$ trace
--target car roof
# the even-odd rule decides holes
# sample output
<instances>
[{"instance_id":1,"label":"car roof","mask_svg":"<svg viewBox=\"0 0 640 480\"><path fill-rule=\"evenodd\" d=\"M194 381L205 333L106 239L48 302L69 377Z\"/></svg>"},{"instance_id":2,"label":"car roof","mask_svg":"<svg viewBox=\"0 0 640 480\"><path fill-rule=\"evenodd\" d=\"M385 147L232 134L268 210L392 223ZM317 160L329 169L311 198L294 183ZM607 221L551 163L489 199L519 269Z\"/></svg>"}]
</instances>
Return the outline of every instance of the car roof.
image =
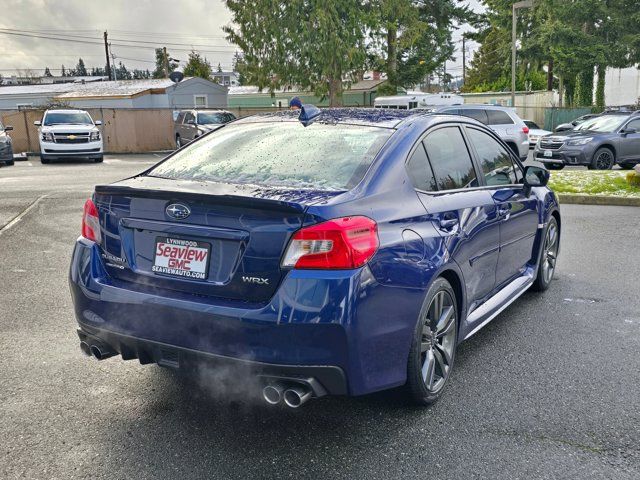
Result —
<instances>
[{"instance_id":1,"label":"car roof","mask_svg":"<svg viewBox=\"0 0 640 480\"><path fill-rule=\"evenodd\" d=\"M346 124L366 126L378 126L388 128L397 128L399 124L408 119L424 116L426 112L416 112L412 110L369 108L328 108L321 110L320 114L314 119L314 123L342 124ZM256 123L279 122L297 122L300 114L300 110L286 110L282 111L274 112L253 115L236 120L234 123Z\"/></svg>"},{"instance_id":2,"label":"car roof","mask_svg":"<svg viewBox=\"0 0 640 480\"><path fill-rule=\"evenodd\" d=\"M202 113L200 112L217 113L232 113L227 110L221 109L215 109L205 108L203 109L193 108L191 109L181 109L179 113L191 112Z\"/></svg>"},{"instance_id":3,"label":"car roof","mask_svg":"<svg viewBox=\"0 0 640 480\"><path fill-rule=\"evenodd\" d=\"M88 113L87 111L79 109L50 109L45 112L46 113Z\"/></svg>"}]
</instances>

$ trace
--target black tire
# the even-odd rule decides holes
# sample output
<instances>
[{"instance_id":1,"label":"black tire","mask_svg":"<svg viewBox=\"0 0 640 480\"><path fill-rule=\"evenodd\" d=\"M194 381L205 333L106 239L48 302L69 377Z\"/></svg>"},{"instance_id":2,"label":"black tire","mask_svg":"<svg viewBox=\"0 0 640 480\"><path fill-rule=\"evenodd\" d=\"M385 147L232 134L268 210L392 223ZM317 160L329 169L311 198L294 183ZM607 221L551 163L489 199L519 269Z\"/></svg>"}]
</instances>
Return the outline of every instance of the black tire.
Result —
<instances>
[{"instance_id":1,"label":"black tire","mask_svg":"<svg viewBox=\"0 0 640 480\"><path fill-rule=\"evenodd\" d=\"M182 144L180 135L176 135L176 149L180 149L182 146Z\"/></svg>"},{"instance_id":2,"label":"black tire","mask_svg":"<svg viewBox=\"0 0 640 480\"><path fill-rule=\"evenodd\" d=\"M40 158L41 164L48 164L50 163L50 159L49 158L44 156L45 155L40 155Z\"/></svg>"},{"instance_id":3,"label":"black tire","mask_svg":"<svg viewBox=\"0 0 640 480\"><path fill-rule=\"evenodd\" d=\"M104 159L104 157L103 156L99 156L101 157L94 158L94 162L97 163L102 163Z\"/></svg>"},{"instance_id":4,"label":"black tire","mask_svg":"<svg viewBox=\"0 0 640 480\"><path fill-rule=\"evenodd\" d=\"M455 293L448 281L443 278L438 278L433 282L426 295L416 326L408 360L406 389L408 398L414 403L421 405L429 405L436 401L441 395L451 375L455 358L459 316Z\"/></svg>"},{"instance_id":5,"label":"black tire","mask_svg":"<svg viewBox=\"0 0 640 480\"><path fill-rule=\"evenodd\" d=\"M5 166L13 166L15 163L15 161L13 160L8 160L5 162Z\"/></svg>"},{"instance_id":6,"label":"black tire","mask_svg":"<svg viewBox=\"0 0 640 480\"><path fill-rule=\"evenodd\" d=\"M615 164L615 156L614 152L610 149L605 147L600 147L594 154L591 163L588 168L592 170L610 170Z\"/></svg>"},{"instance_id":7,"label":"black tire","mask_svg":"<svg viewBox=\"0 0 640 480\"><path fill-rule=\"evenodd\" d=\"M635 164L631 163L621 163L623 164L619 164L620 168L624 170L630 170L634 168Z\"/></svg>"},{"instance_id":8,"label":"black tire","mask_svg":"<svg viewBox=\"0 0 640 480\"><path fill-rule=\"evenodd\" d=\"M559 249L560 230L557 221L554 216L551 216L545 230L540 256L538 264L538 269L535 280L531 288L535 291L542 292L548 289L554 275Z\"/></svg>"},{"instance_id":9,"label":"black tire","mask_svg":"<svg viewBox=\"0 0 640 480\"><path fill-rule=\"evenodd\" d=\"M545 167L549 170L561 170L565 168L565 165L563 164L549 163L544 163Z\"/></svg>"}]
</instances>

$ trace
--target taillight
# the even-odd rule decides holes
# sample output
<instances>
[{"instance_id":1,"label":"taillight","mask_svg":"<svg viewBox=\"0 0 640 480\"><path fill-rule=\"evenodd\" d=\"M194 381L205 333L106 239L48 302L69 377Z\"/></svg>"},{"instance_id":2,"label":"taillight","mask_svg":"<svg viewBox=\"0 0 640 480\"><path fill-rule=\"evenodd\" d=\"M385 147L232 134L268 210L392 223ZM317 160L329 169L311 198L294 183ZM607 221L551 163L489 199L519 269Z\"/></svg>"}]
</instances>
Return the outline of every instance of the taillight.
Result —
<instances>
[{"instance_id":1,"label":"taillight","mask_svg":"<svg viewBox=\"0 0 640 480\"><path fill-rule=\"evenodd\" d=\"M377 251L379 244L376 222L366 217L360 216L354 216L335 219L304 228L295 233L287 249L282 262L282 267L293 267L297 269L348 269L357 268L367 263Z\"/></svg>"},{"instance_id":2,"label":"taillight","mask_svg":"<svg viewBox=\"0 0 640 480\"><path fill-rule=\"evenodd\" d=\"M81 235L85 238L93 241L100 244L101 236L99 222L98 211L95 205L91 199L89 199L85 202L82 223Z\"/></svg>"},{"instance_id":3,"label":"taillight","mask_svg":"<svg viewBox=\"0 0 640 480\"><path fill-rule=\"evenodd\" d=\"M528 134L529 132L529 128L527 126L523 126L522 129L523 133Z\"/></svg>"}]
</instances>

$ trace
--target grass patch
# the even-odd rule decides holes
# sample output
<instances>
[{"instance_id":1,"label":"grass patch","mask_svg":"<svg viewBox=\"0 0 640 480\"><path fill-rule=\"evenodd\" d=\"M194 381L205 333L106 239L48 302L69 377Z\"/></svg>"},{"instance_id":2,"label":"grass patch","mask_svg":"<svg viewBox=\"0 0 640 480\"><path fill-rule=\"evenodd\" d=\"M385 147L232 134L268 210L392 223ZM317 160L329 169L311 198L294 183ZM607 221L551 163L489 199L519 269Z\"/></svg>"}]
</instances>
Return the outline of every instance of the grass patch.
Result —
<instances>
[{"instance_id":1,"label":"grass patch","mask_svg":"<svg viewBox=\"0 0 640 480\"><path fill-rule=\"evenodd\" d=\"M640 187L630 185L626 178L628 172L615 170L611 171L604 171L574 170L576 171L558 172L552 170L549 185L556 193L610 196L631 197L640 197Z\"/></svg>"}]
</instances>

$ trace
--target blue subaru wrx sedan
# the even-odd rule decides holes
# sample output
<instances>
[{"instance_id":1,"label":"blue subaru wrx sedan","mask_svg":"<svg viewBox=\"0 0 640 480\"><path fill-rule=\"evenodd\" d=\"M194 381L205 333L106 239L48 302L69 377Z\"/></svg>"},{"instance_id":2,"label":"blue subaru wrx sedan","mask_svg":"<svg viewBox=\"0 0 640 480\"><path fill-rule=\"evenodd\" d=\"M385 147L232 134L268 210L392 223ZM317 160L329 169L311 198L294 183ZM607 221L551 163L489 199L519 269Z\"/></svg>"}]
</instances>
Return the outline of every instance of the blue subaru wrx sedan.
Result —
<instances>
[{"instance_id":1,"label":"blue subaru wrx sedan","mask_svg":"<svg viewBox=\"0 0 640 480\"><path fill-rule=\"evenodd\" d=\"M425 405L438 399L452 373L457 345L474 334L528 289L547 290L553 276L559 249L561 218L556 195L547 187L548 171L535 165L524 168L510 150L490 129L468 117L370 109L318 109L307 105L300 111L249 117L230 123L181 149L140 175L113 184L97 186L84 208L81 238L77 240L70 268L70 282L82 351L100 360L115 355L188 371L204 364L227 369L237 366L258 380L265 401L296 407L323 395L359 395L404 385L408 398Z\"/></svg>"}]
</instances>

